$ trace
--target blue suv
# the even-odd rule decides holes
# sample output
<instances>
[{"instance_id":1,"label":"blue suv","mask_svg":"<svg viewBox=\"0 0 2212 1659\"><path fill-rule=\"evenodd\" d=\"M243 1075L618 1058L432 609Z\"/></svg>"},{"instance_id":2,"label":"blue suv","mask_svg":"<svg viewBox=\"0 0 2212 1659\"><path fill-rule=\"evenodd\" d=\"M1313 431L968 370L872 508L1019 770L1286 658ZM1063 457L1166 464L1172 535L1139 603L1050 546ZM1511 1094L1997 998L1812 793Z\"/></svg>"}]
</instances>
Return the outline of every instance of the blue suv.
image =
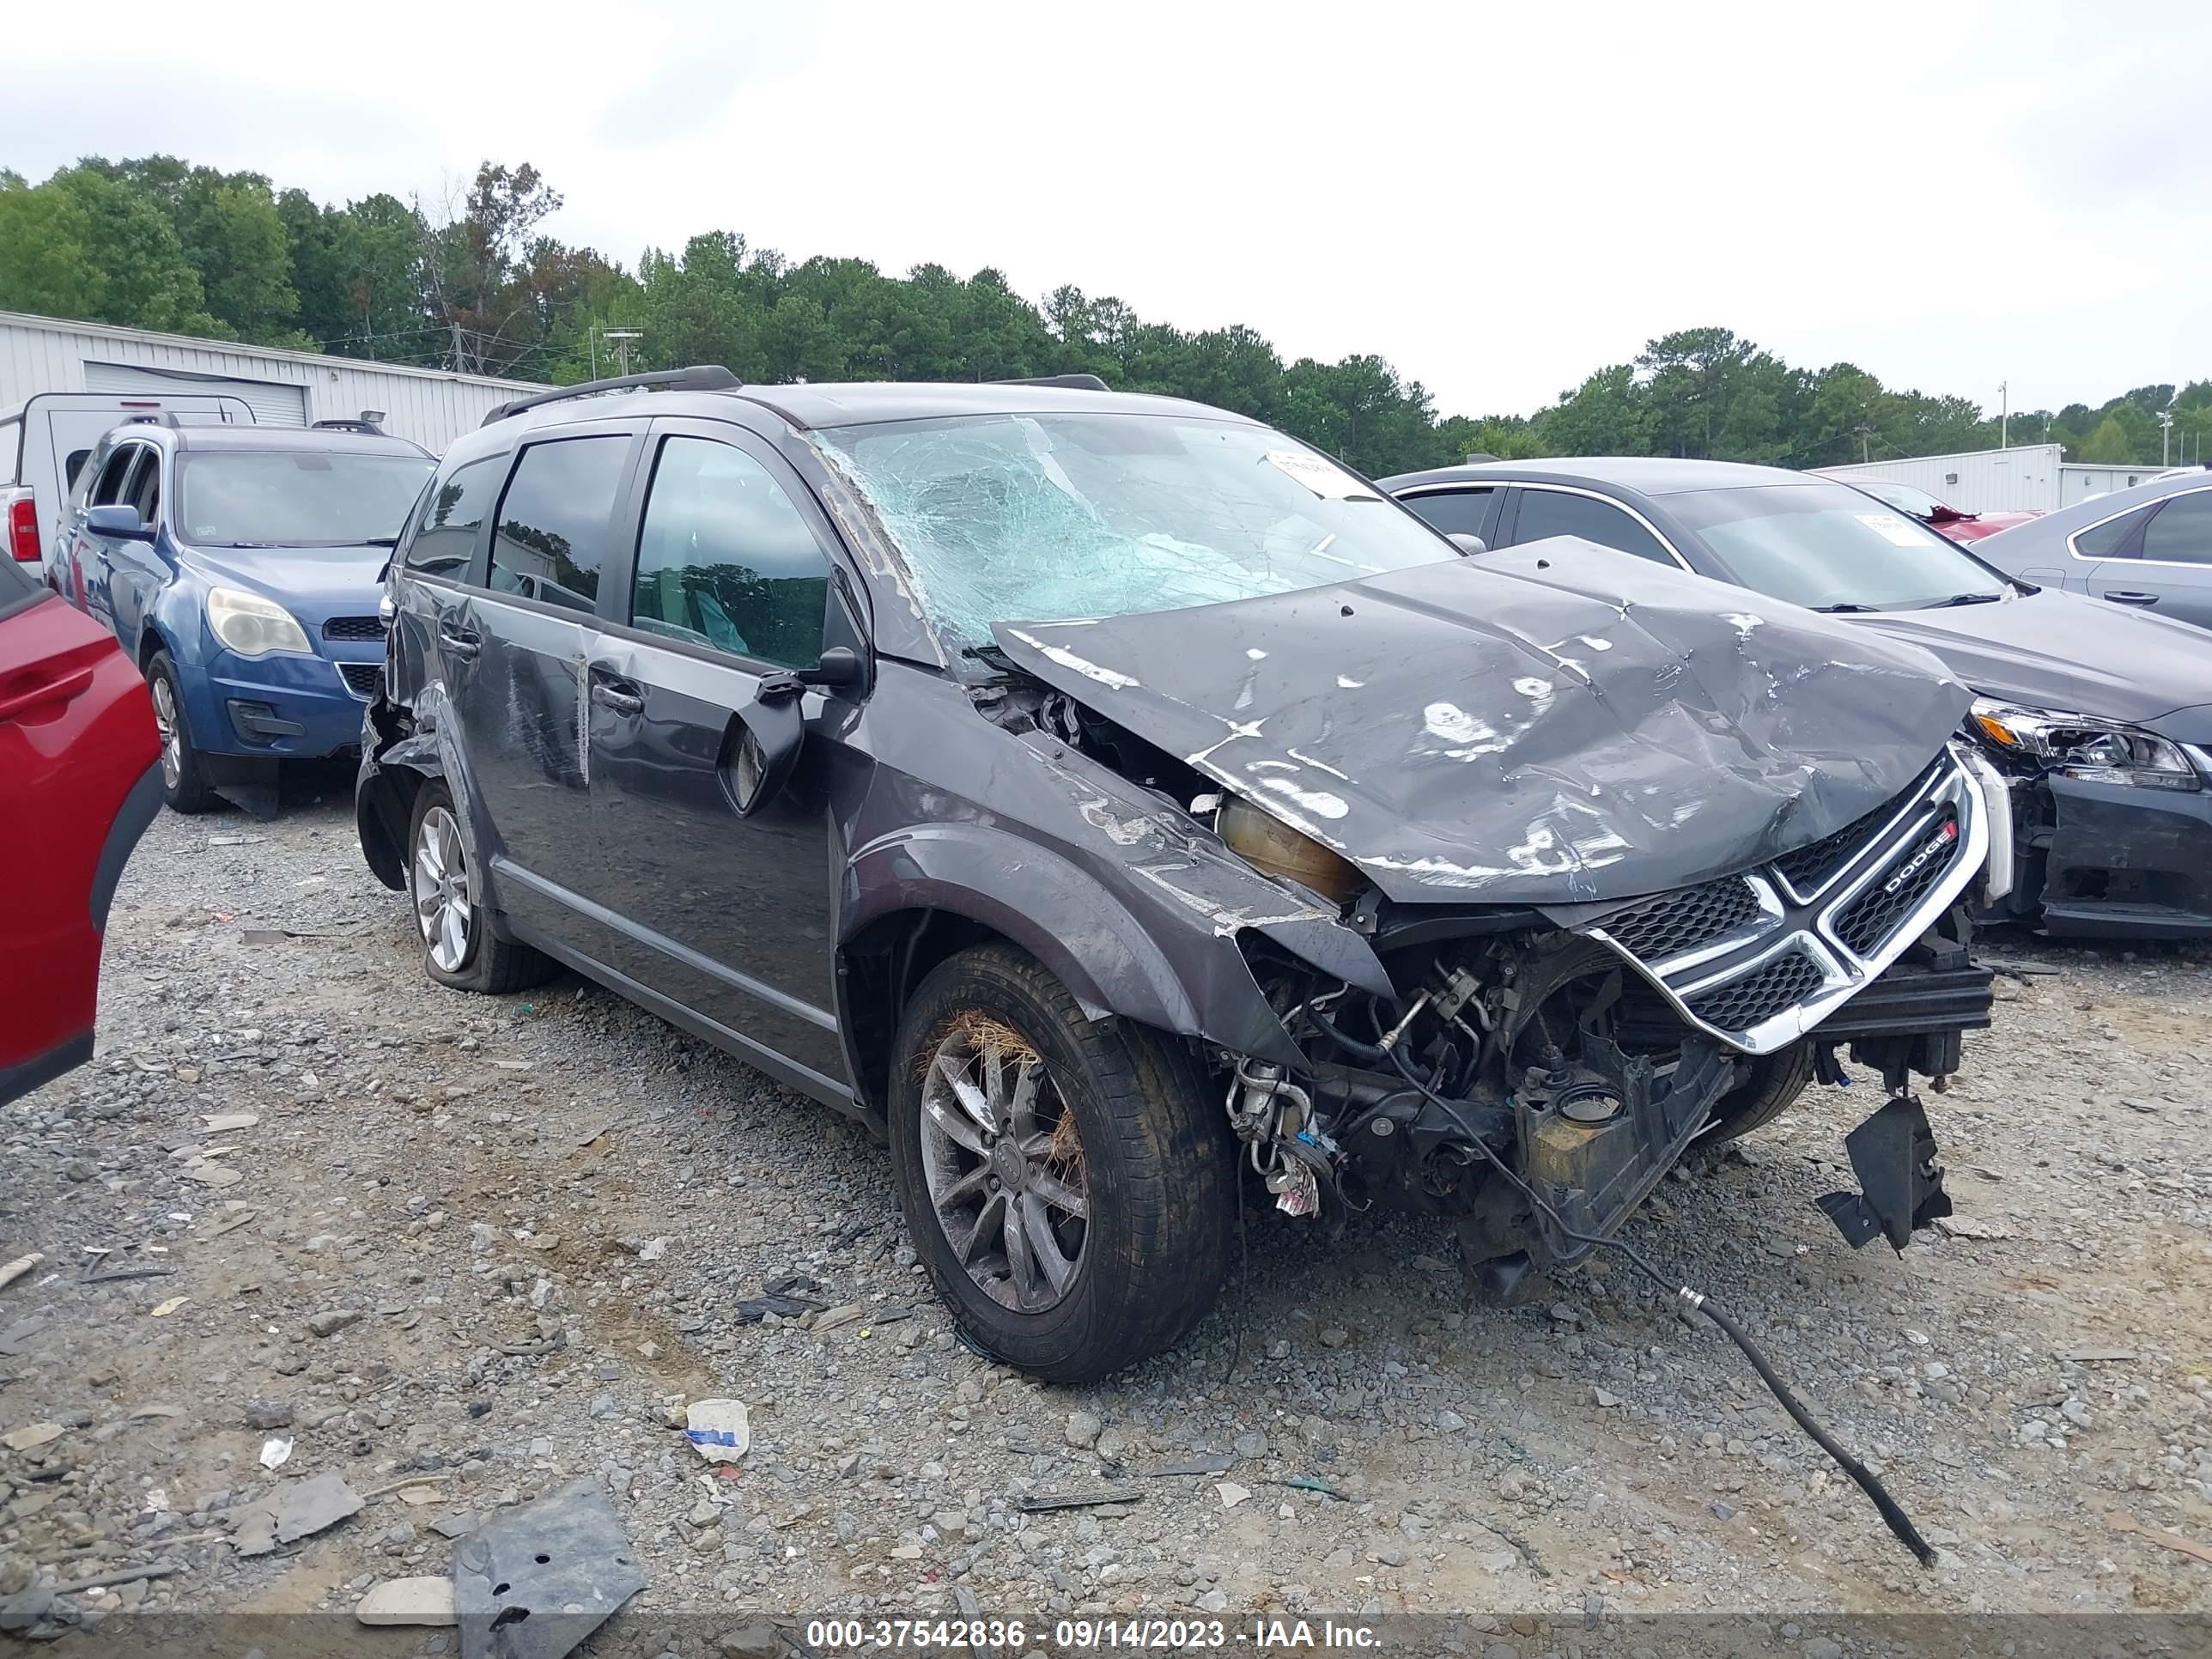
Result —
<instances>
[{"instance_id":1,"label":"blue suv","mask_svg":"<svg viewBox=\"0 0 2212 1659\"><path fill-rule=\"evenodd\" d=\"M204 811L223 796L263 817L275 812L278 761L328 757L359 744L363 705L375 694L385 654L380 583L391 550L435 464L427 450L384 434L368 418L301 428L180 425L173 419L125 424L107 434L79 472L52 580L74 604L111 628L147 677L161 732L164 799L179 812Z\"/></svg>"}]
</instances>

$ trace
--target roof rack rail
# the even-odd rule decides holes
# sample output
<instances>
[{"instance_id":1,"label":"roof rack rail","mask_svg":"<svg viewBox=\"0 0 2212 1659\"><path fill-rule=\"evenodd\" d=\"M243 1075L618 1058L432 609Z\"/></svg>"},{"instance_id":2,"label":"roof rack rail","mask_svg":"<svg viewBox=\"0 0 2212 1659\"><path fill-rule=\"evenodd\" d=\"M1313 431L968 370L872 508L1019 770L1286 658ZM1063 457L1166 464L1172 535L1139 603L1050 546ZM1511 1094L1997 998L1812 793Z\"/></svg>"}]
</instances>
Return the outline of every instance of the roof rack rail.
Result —
<instances>
[{"instance_id":1,"label":"roof rack rail","mask_svg":"<svg viewBox=\"0 0 2212 1659\"><path fill-rule=\"evenodd\" d=\"M312 429L321 429L349 431L381 436L386 435L381 422L386 417L386 410L362 410L356 417L343 417L319 420L312 423Z\"/></svg>"},{"instance_id":2,"label":"roof rack rail","mask_svg":"<svg viewBox=\"0 0 2212 1659\"><path fill-rule=\"evenodd\" d=\"M650 388L689 391L719 391L736 389L744 384L726 368L720 365L695 365L685 368L649 372L581 383L497 405L487 414L482 424L486 426L526 410L564 400L630 389Z\"/></svg>"},{"instance_id":3,"label":"roof rack rail","mask_svg":"<svg viewBox=\"0 0 2212 1659\"><path fill-rule=\"evenodd\" d=\"M994 381L993 384L1047 386L1105 392L1113 390L1099 375L1087 373L1073 373L1035 377L1014 377Z\"/></svg>"}]
</instances>

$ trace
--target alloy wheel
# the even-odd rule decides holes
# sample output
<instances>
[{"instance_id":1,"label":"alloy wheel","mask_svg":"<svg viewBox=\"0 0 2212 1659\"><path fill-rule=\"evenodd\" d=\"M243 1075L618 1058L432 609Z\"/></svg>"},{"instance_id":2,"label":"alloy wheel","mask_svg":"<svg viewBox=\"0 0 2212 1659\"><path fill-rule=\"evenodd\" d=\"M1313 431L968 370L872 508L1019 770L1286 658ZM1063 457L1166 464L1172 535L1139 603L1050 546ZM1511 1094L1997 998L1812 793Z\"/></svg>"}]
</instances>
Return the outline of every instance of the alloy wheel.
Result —
<instances>
[{"instance_id":1,"label":"alloy wheel","mask_svg":"<svg viewBox=\"0 0 2212 1659\"><path fill-rule=\"evenodd\" d=\"M969 1017L956 1022L933 1052L921 1088L921 1146L923 1172L936 1218L957 1261L976 1285L1001 1305L1028 1315L1048 1311L1066 1297L1080 1269L1090 1216L1085 1160L1076 1119L1036 1051L1007 1026Z\"/></svg>"},{"instance_id":2,"label":"alloy wheel","mask_svg":"<svg viewBox=\"0 0 2212 1659\"><path fill-rule=\"evenodd\" d=\"M412 894L421 930L433 963L443 972L457 973L467 957L472 938L474 916L466 856L456 819L449 808L438 805L423 816L410 872Z\"/></svg>"},{"instance_id":3,"label":"alloy wheel","mask_svg":"<svg viewBox=\"0 0 2212 1659\"><path fill-rule=\"evenodd\" d=\"M150 687L157 733L161 744L161 762L164 783L173 792L178 787L182 774L181 724L173 688L166 677L156 676Z\"/></svg>"}]
</instances>

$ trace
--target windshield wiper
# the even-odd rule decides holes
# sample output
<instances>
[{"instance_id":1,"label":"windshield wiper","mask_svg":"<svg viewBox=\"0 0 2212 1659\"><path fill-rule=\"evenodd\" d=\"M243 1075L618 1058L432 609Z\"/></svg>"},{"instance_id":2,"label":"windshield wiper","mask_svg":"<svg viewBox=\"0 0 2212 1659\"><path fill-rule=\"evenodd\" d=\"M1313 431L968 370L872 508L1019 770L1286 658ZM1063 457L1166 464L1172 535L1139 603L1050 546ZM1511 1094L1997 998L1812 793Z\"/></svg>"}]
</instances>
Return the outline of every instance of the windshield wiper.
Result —
<instances>
[{"instance_id":1,"label":"windshield wiper","mask_svg":"<svg viewBox=\"0 0 2212 1659\"><path fill-rule=\"evenodd\" d=\"M1869 613L1878 611L1879 607L1869 605L1853 602L1844 602L1811 607L1817 614Z\"/></svg>"},{"instance_id":2,"label":"windshield wiper","mask_svg":"<svg viewBox=\"0 0 2212 1659\"><path fill-rule=\"evenodd\" d=\"M2006 596L2001 592L1966 592L1954 595L1919 608L1927 609L1950 608L1978 604L1999 602Z\"/></svg>"}]
</instances>

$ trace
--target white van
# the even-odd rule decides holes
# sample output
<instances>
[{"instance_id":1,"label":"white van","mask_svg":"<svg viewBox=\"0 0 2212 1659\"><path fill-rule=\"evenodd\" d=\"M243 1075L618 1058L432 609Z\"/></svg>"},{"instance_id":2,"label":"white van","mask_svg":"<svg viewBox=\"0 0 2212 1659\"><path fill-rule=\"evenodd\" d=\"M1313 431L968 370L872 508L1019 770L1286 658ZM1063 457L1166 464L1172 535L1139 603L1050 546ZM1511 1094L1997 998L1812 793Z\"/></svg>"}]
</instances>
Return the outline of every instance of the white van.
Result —
<instances>
[{"instance_id":1,"label":"white van","mask_svg":"<svg viewBox=\"0 0 2212 1659\"><path fill-rule=\"evenodd\" d=\"M185 416L194 422L255 423L252 409L235 395L210 393L142 394L53 392L34 395L21 405L0 412L0 536L4 536L5 551L21 567L33 568L44 581L58 546L56 528L83 461L106 432L129 421Z\"/></svg>"}]
</instances>

